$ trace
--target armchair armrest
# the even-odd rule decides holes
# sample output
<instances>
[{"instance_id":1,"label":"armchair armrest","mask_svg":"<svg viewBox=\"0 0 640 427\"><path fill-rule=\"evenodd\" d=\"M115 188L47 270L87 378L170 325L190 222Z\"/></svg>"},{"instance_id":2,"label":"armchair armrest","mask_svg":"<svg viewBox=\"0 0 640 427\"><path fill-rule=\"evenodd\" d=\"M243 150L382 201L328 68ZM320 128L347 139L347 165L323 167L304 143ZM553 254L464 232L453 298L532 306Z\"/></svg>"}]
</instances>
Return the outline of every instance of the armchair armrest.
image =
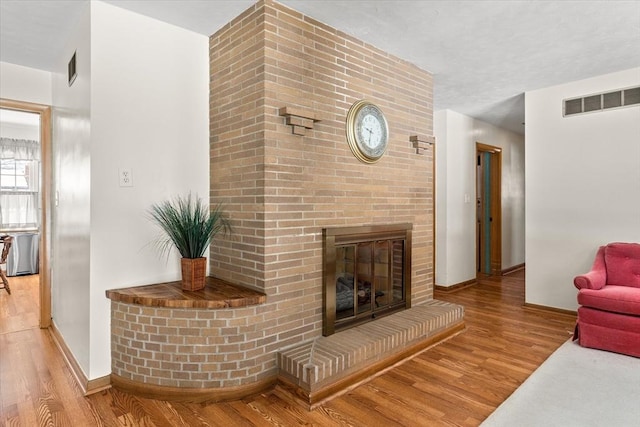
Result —
<instances>
[{"instance_id":1,"label":"armchair armrest","mask_svg":"<svg viewBox=\"0 0 640 427\"><path fill-rule=\"evenodd\" d=\"M601 289L605 286L606 282L606 273L603 271L589 271L591 272L581 275L574 277L574 286L578 289Z\"/></svg>"},{"instance_id":2,"label":"armchair armrest","mask_svg":"<svg viewBox=\"0 0 640 427\"><path fill-rule=\"evenodd\" d=\"M598 249L592 268L588 273L574 277L574 286L578 289L602 289L606 284L607 277L604 256L604 245Z\"/></svg>"}]
</instances>

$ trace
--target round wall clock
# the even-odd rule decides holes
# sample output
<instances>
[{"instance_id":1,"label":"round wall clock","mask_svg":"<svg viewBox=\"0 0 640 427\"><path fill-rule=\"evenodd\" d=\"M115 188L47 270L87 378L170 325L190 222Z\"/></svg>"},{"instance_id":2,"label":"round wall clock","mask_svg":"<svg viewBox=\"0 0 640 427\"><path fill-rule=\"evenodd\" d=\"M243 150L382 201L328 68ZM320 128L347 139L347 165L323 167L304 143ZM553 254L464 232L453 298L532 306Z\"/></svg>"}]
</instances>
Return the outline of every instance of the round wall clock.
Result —
<instances>
[{"instance_id":1,"label":"round wall clock","mask_svg":"<svg viewBox=\"0 0 640 427\"><path fill-rule=\"evenodd\" d=\"M354 155L360 160L366 163L373 163L378 161L384 154L388 144L389 134L387 121L382 111L374 104L365 100L360 100L352 105L348 112L346 122L346 134L349 145Z\"/></svg>"}]
</instances>

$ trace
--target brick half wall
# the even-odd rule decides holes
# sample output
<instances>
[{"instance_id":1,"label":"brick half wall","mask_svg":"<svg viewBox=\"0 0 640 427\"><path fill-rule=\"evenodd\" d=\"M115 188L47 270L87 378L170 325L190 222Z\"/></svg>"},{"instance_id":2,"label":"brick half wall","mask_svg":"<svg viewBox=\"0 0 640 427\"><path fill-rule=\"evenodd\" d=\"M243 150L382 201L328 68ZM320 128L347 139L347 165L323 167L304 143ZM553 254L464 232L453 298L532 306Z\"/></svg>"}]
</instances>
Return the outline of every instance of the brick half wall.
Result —
<instances>
[{"instance_id":1,"label":"brick half wall","mask_svg":"<svg viewBox=\"0 0 640 427\"><path fill-rule=\"evenodd\" d=\"M111 301L111 325L112 373L127 380L142 384L181 388L229 388L263 380L275 375L275 357L272 353L279 348L275 335L266 335L263 326L268 319L264 314L260 314L261 306L238 309L204 309L190 308L186 309L149 307Z\"/></svg>"}]
</instances>

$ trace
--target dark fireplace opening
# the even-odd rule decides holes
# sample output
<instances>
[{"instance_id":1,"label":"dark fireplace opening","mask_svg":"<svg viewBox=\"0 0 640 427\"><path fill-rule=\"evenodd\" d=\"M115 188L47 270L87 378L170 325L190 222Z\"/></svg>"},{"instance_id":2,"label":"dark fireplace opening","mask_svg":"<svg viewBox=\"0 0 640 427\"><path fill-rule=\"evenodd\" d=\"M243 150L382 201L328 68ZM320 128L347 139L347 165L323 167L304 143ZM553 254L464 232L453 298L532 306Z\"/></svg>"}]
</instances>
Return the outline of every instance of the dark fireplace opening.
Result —
<instances>
[{"instance_id":1,"label":"dark fireplace opening","mask_svg":"<svg viewBox=\"0 0 640 427\"><path fill-rule=\"evenodd\" d=\"M327 336L339 331L410 307L411 285L411 224L367 226L323 229L323 257L324 261L323 288L323 335Z\"/></svg>"}]
</instances>

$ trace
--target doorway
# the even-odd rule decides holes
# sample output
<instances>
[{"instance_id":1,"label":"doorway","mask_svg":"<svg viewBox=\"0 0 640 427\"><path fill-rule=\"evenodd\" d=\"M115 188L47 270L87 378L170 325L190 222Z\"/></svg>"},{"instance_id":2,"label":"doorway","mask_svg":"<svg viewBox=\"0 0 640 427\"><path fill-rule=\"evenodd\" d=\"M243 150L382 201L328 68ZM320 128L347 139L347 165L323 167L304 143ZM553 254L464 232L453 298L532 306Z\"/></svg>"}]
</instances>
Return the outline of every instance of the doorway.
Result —
<instances>
[{"instance_id":1,"label":"doorway","mask_svg":"<svg viewBox=\"0 0 640 427\"><path fill-rule=\"evenodd\" d=\"M477 275L501 275L501 173L502 155L501 148L477 142L476 147L476 216L477 220L476 235L476 247Z\"/></svg>"},{"instance_id":2,"label":"doorway","mask_svg":"<svg viewBox=\"0 0 640 427\"><path fill-rule=\"evenodd\" d=\"M51 208L50 200L51 188L51 106L4 99L0 99L0 108L21 112L34 113L39 115L40 156L39 215L38 269L39 275L39 328L48 328L51 324L51 287L49 258L50 260L50 232L49 228Z\"/></svg>"}]
</instances>

